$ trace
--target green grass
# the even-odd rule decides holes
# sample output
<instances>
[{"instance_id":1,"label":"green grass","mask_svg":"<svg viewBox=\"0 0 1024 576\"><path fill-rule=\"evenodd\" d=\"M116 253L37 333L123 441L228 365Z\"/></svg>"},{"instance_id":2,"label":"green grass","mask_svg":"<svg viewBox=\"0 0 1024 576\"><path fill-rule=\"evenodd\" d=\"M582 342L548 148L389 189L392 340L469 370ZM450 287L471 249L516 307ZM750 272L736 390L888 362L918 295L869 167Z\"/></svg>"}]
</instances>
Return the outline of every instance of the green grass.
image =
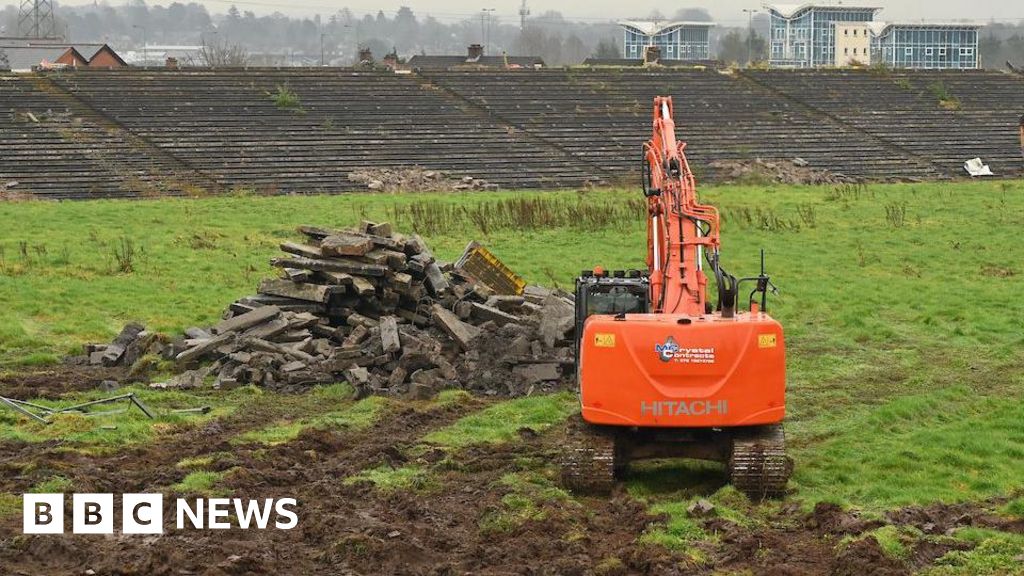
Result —
<instances>
[{"instance_id":1,"label":"green grass","mask_svg":"<svg viewBox=\"0 0 1024 576\"><path fill-rule=\"evenodd\" d=\"M262 391L248 387L239 388L228 393L174 391L170 390L152 390L144 386L130 386L111 394L97 390L71 394L60 400L36 399L31 401L37 404L53 408L67 406L133 392L145 405L156 413L156 419L150 419L134 406L120 414L89 417L79 414L65 414L54 416L50 424L43 424L7 409L0 410L0 440L36 443L59 439L70 447L96 452L111 451L123 446L147 442L179 426L192 426L232 413L238 406L262 395ZM171 410L183 408L194 408L208 405L212 410L206 414L173 414ZM128 406L125 400L110 405L93 407L94 412L122 409Z\"/></svg>"},{"instance_id":2,"label":"green grass","mask_svg":"<svg viewBox=\"0 0 1024 576\"><path fill-rule=\"evenodd\" d=\"M964 528L955 533L956 537L971 542L976 547L965 551L953 551L937 560L936 566L921 572L922 576L1004 576L1024 574L1024 563L1020 560L1024 552L1024 535L1007 533L977 528Z\"/></svg>"},{"instance_id":3,"label":"green grass","mask_svg":"<svg viewBox=\"0 0 1024 576\"><path fill-rule=\"evenodd\" d=\"M546 506L554 504L563 509L576 510L580 508L566 491L555 484L549 474L534 471L510 473L502 476L494 488L506 492L502 497L500 508L487 510L480 519L479 525L482 532L493 532L497 533L508 532L527 522L542 520L547 517Z\"/></svg>"},{"instance_id":4,"label":"green grass","mask_svg":"<svg viewBox=\"0 0 1024 576\"><path fill-rule=\"evenodd\" d=\"M60 476L55 476L33 486L28 492L31 493L62 493L69 492L72 486L72 481L66 477Z\"/></svg>"},{"instance_id":5,"label":"green grass","mask_svg":"<svg viewBox=\"0 0 1024 576\"><path fill-rule=\"evenodd\" d=\"M225 492L222 488L218 488L219 483L223 480L228 472L196 471L188 474L179 482L171 486L171 490L176 493L183 494L210 496L216 496L221 495Z\"/></svg>"},{"instance_id":6,"label":"green grass","mask_svg":"<svg viewBox=\"0 0 1024 576\"><path fill-rule=\"evenodd\" d=\"M180 469L187 470L200 470L209 467L215 463L216 456L212 454L202 455L203 456L189 457L181 460L174 466Z\"/></svg>"},{"instance_id":7,"label":"green grass","mask_svg":"<svg viewBox=\"0 0 1024 576\"><path fill-rule=\"evenodd\" d=\"M752 505L748 498L730 486L722 486L723 473L720 465L699 461L681 460L656 460L635 463L630 468L627 485L630 495L647 503L651 514L665 516L665 521L652 524L639 539L642 544L655 545L686 554L691 561L701 565L707 560L704 552L696 546L700 543L715 540L718 535L704 531L701 518L691 518L688 509L690 505L704 498L715 505L711 515L742 526L753 527L774 508L768 503L759 507Z\"/></svg>"},{"instance_id":8,"label":"green grass","mask_svg":"<svg viewBox=\"0 0 1024 576\"><path fill-rule=\"evenodd\" d=\"M265 427L247 431L231 440L233 444L255 443L269 445L281 444L296 439L304 429L339 429L359 430L371 426L391 401L382 397L370 397L357 402L352 401L352 388L346 384L337 384L318 388L309 394L286 400L288 407L288 415Z\"/></svg>"},{"instance_id":9,"label":"green grass","mask_svg":"<svg viewBox=\"0 0 1024 576\"><path fill-rule=\"evenodd\" d=\"M467 401L473 397L468 391L457 389L447 389L439 392L434 400L438 405L442 406L460 404Z\"/></svg>"},{"instance_id":10,"label":"green grass","mask_svg":"<svg viewBox=\"0 0 1024 576\"><path fill-rule=\"evenodd\" d=\"M68 478L61 476L54 476L46 480L37 483L27 490L27 493L56 493L61 494L70 492L72 487L72 482ZM0 493L0 520L18 515L22 512L22 496L17 494Z\"/></svg>"},{"instance_id":11,"label":"green grass","mask_svg":"<svg viewBox=\"0 0 1024 576\"><path fill-rule=\"evenodd\" d=\"M723 263L738 276L757 273L759 249L766 249L768 271L783 293L768 308L786 328L789 390L787 430L796 460L795 495L809 505L821 499L873 510L937 500L970 500L1008 493L1024 474L1019 394L1024 382L1024 307L1018 305L1022 264L1019 232L1024 224L1024 181L953 182L852 187L767 185L702 187L702 198L719 206L724 216ZM91 341L108 341L127 320L138 320L155 330L170 332L215 322L228 302L255 289L280 241L297 239L297 224L352 225L362 218L393 221L400 231L419 230L442 259L454 259L470 239L480 240L529 281L568 287L577 271L600 264L607 269L643 267L645 228L635 209L638 190L571 192L264 197L0 204L0 362L9 366L46 363ZM515 441L519 426L543 428L576 409L570 394L500 404L428 436L427 441L455 448L477 442ZM100 432L74 419L49 432L73 438L153 438L153 425ZM287 439L310 422L285 407L268 421L279 428L254 441ZM0 438L44 439L47 434L0 411ZM123 237L133 239L136 255L132 273L117 272L113 253ZM666 490L646 496L653 506L695 497L696 487L689 494ZM709 479L713 473L671 463L661 476L668 480L693 473Z\"/></svg>"},{"instance_id":12,"label":"green grass","mask_svg":"<svg viewBox=\"0 0 1024 576\"><path fill-rule=\"evenodd\" d=\"M518 431L525 427L540 432L554 424L564 421L568 415L577 409L577 401L574 395L567 393L526 397L502 402L462 418L451 425L434 431L423 438L423 442L450 448L458 448L474 444L507 442L518 438Z\"/></svg>"},{"instance_id":13,"label":"green grass","mask_svg":"<svg viewBox=\"0 0 1024 576\"><path fill-rule=\"evenodd\" d=\"M344 483L349 485L361 482L369 482L375 485L380 491L392 491L402 489L415 489L425 487L429 481L426 470L416 465L395 468L386 465L366 470L345 479Z\"/></svg>"},{"instance_id":14,"label":"green grass","mask_svg":"<svg viewBox=\"0 0 1024 576\"><path fill-rule=\"evenodd\" d=\"M1019 497L1010 501L1002 508L1002 512L1011 517L1024 518L1024 497Z\"/></svg>"},{"instance_id":15,"label":"green grass","mask_svg":"<svg viewBox=\"0 0 1024 576\"><path fill-rule=\"evenodd\" d=\"M514 213L484 226L473 224L497 200L536 200L549 203L602 213L637 199L636 190L591 192L381 195L310 197L167 199L133 202L105 201L66 203L33 202L0 204L0 218L7 224L0 233L0 298L10 304L0 311L0 358L9 363L24 362L30 354L69 352L87 340L108 340L127 320L140 320L163 332L216 321L227 302L254 289L260 277L271 272L268 262L280 241L296 239L296 224L351 225L363 217L397 220L403 230L430 225L429 210L449 210L458 215L442 232L426 236L441 258L454 258L469 239L481 239L528 281L570 285L576 271L601 263L608 269L644 265L644 222L626 215L607 223L591 215L572 225L546 226L543 216ZM809 334L817 344L845 345L834 351L848 352L852 343L887 342L892 335L917 336L931 331L933 343L952 336L966 342L991 343L1011 333L1019 317L999 310L1014 278L996 278L980 273L986 264L1021 273L1013 228L1021 223L1022 183L961 183L874 185L864 194L838 196L828 187L704 187L703 197L719 205L725 214L724 260L734 272L755 273L759 247L767 250L769 268L785 294L775 307L794 337ZM800 222L798 206L814 206L816 226L780 232L744 222L743 211L763 208L782 219ZM122 238L133 238L137 254L132 274L113 270L113 250ZM907 203L907 224L898 230L888 226L884 206L895 201ZM948 306L950 277L972 301L966 306ZM985 235L970 234L973 225L962 221L963 204L987 227ZM50 224L56 220L64 223L57 235Z\"/></svg>"},{"instance_id":16,"label":"green grass","mask_svg":"<svg viewBox=\"0 0 1024 576\"><path fill-rule=\"evenodd\" d=\"M332 226L352 226L364 217L387 219L392 208L425 203L460 210L461 220L444 234L425 235L437 255L450 259L458 255L470 238L485 240L509 264L533 281L570 284L573 270L591 265L585 251L604 236L604 230L581 230L578 237L567 239L565 230L537 229L524 232L508 225L483 236L460 209L483 201L484 196L459 194L417 195L362 195L295 198L227 197L200 199L166 199L132 202L102 201L67 203L34 202L0 204L0 278L0 298L6 305L0 309L0 364L15 365L37 362L78 350L85 341L108 341L128 321L137 320L160 332L178 332L190 326L216 323L226 305L241 295L254 292L260 278L274 273L268 263L282 241L298 239L295 226L310 223ZM132 238L136 253L131 274L118 271L113 253L122 238ZM642 252L620 245L605 251L621 264L640 265ZM485 198L574 198L573 194L501 193ZM412 229L412 213L393 214L404 232ZM599 192L592 197L606 203L620 196ZM640 224L626 226L633 239L640 239ZM62 222L58 235L51 223Z\"/></svg>"},{"instance_id":17,"label":"green grass","mask_svg":"<svg viewBox=\"0 0 1024 576\"><path fill-rule=\"evenodd\" d=\"M888 558L902 562L908 560L915 541L922 537L922 533L911 527L899 527L891 525L887 525L864 533L855 538L847 537L839 544L844 547L853 541L871 537L875 539L884 555Z\"/></svg>"},{"instance_id":18,"label":"green grass","mask_svg":"<svg viewBox=\"0 0 1024 576\"><path fill-rule=\"evenodd\" d=\"M16 516L22 513L22 496L13 494L0 493L0 520Z\"/></svg>"},{"instance_id":19,"label":"green grass","mask_svg":"<svg viewBox=\"0 0 1024 576\"><path fill-rule=\"evenodd\" d=\"M1011 398L987 397L966 386L956 386L928 393L902 397L838 422L842 428L820 443L799 447L794 454L802 464L796 468L794 479L802 497L809 501L826 500L878 509L935 501L951 502L976 499L978 495L1007 493L1020 486L1024 454L1024 404Z\"/></svg>"}]
</instances>

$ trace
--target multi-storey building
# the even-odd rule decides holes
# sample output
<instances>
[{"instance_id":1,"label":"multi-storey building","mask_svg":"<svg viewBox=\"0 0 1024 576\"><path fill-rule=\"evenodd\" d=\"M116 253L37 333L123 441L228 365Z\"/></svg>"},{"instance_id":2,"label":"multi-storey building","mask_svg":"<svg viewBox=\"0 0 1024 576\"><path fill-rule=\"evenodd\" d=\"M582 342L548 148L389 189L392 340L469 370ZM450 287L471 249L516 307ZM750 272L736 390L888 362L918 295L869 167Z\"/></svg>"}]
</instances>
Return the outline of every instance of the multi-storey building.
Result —
<instances>
[{"instance_id":1,"label":"multi-storey building","mask_svg":"<svg viewBox=\"0 0 1024 576\"><path fill-rule=\"evenodd\" d=\"M880 8L857 6L825 6L810 4L777 4L768 6L770 21L770 31L769 62L771 66L805 68L827 66L834 66L836 62L836 25L850 26L850 30L867 29L866 23L873 21Z\"/></svg>"},{"instance_id":2,"label":"multi-storey building","mask_svg":"<svg viewBox=\"0 0 1024 576\"><path fill-rule=\"evenodd\" d=\"M773 4L767 6L770 18L769 64L773 67L807 68L879 63L894 67L911 68L945 68L962 69L979 67L978 50L979 25L954 23L886 23L875 20L880 8L868 6L803 4Z\"/></svg>"},{"instance_id":3,"label":"multi-storey building","mask_svg":"<svg viewBox=\"0 0 1024 576\"><path fill-rule=\"evenodd\" d=\"M895 23L876 26L872 46L875 60L895 68L934 69L975 69L980 67L979 50L979 35L980 25L957 23Z\"/></svg>"},{"instance_id":4,"label":"multi-storey building","mask_svg":"<svg viewBox=\"0 0 1024 576\"><path fill-rule=\"evenodd\" d=\"M683 22L624 21L618 23L624 30L623 59L636 59L644 57L646 47L654 46L660 49L660 57L667 60L708 60L711 56L709 30L715 24L708 22Z\"/></svg>"}]
</instances>

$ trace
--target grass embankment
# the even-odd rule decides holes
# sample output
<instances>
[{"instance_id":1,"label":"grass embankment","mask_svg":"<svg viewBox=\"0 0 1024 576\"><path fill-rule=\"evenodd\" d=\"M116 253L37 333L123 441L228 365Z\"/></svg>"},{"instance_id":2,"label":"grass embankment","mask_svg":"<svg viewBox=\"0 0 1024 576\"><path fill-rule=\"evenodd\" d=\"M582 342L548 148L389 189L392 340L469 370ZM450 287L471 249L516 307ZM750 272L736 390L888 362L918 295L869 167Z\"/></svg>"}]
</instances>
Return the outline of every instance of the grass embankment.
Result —
<instances>
[{"instance_id":1,"label":"grass embankment","mask_svg":"<svg viewBox=\"0 0 1024 576\"><path fill-rule=\"evenodd\" d=\"M1024 224L1024 182L956 183L820 187L746 186L704 187L703 198L720 206L724 217L724 264L737 275L756 274L759 248L767 251L768 271L783 292L769 308L786 326L790 383L788 431L797 463L793 486L805 504L829 500L875 512L907 504L977 499L1018 489L1024 473L1024 405L1019 401L1024 379L1024 306L1017 305L1024 255L1018 232ZM267 263L280 241L294 238L294 226L304 223L344 226L363 218L394 221L401 231L421 231L441 258L454 258L471 238L484 242L529 281L568 287L578 270L600 264L609 269L643 266L645 230L636 191L265 198L259 197L126 202L0 204L0 302L0 361L9 367L50 361L90 340L107 341L126 320L139 320L162 332L213 323L229 301L253 290L259 278L272 273ZM682 469L656 466L638 471L629 490L673 519L646 538L661 543L699 538L681 518L688 499L715 492L714 470L689 469L691 480L678 484ZM500 407L460 424L463 429L436 432L432 440L454 444L477 433L513 441ZM285 441L305 426L353 415L320 415L308 421L283 418L247 439L258 442ZM366 478L387 483L387 473ZM419 476L406 471L398 484Z\"/></svg>"}]
</instances>

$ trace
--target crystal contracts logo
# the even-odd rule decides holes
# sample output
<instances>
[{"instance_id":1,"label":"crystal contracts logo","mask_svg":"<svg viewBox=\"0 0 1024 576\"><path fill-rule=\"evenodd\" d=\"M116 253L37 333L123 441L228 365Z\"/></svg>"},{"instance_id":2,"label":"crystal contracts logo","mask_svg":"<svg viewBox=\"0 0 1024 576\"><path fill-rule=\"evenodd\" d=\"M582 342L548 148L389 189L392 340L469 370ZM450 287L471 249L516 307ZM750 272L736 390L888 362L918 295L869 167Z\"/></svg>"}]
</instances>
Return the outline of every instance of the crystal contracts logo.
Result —
<instances>
[{"instance_id":1,"label":"crystal contracts logo","mask_svg":"<svg viewBox=\"0 0 1024 576\"><path fill-rule=\"evenodd\" d=\"M297 501L292 498L250 500L235 498L185 499L179 498L174 503L175 529L271 529L289 530L298 526ZM71 532L77 534L113 534L115 530L115 517L119 516L122 534L163 534L165 530L163 494L123 494L120 498L120 506L116 506L114 494L72 494L71 499ZM23 533L28 534L61 534L65 532L65 494L24 494L23 499Z\"/></svg>"},{"instance_id":2,"label":"crystal contracts logo","mask_svg":"<svg viewBox=\"0 0 1024 576\"><path fill-rule=\"evenodd\" d=\"M662 362L670 362L674 358L676 353L679 349L679 346L672 336L669 336L664 344L656 344L655 347L656 352Z\"/></svg>"}]
</instances>

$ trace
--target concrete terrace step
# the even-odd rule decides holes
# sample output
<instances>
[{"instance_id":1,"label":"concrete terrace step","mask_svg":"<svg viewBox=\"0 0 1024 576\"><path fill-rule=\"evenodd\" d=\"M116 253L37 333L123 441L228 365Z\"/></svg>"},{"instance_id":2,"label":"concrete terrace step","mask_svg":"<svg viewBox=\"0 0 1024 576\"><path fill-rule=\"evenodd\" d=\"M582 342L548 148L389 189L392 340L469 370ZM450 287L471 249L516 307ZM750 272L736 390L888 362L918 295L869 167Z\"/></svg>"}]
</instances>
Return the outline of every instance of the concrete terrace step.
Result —
<instances>
[{"instance_id":1,"label":"concrete terrace step","mask_svg":"<svg viewBox=\"0 0 1024 576\"><path fill-rule=\"evenodd\" d=\"M351 191L347 175L362 168L416 166L484 179L508 188L570 187L611 176L628 180L637 173L641 143L649 136L650 100L661 93L674 96L677 126L697 168L717 159L743 160L804 158L812 166L866 178L925 178L961 174L964 159L980 155L1000 174L1022 174L1016 124L1024 105L1024 77L988 72L749 71L736 76L711 70L578 70L433 72L414 75L333 69L277 69L271 70L99 71L0 77L0 133L0 181L18 180L18 189L53 198L131 197L155 193L188 194L190 174L209 179L217 189L247 187L288 193ZM285 86L298 96L300 110L280 110L268 95ZM941 109L936 95L944 92L960 100L957 110ZM703 178L714 179L713 170L701 170Z\"/></svg>"}]
</instances>

